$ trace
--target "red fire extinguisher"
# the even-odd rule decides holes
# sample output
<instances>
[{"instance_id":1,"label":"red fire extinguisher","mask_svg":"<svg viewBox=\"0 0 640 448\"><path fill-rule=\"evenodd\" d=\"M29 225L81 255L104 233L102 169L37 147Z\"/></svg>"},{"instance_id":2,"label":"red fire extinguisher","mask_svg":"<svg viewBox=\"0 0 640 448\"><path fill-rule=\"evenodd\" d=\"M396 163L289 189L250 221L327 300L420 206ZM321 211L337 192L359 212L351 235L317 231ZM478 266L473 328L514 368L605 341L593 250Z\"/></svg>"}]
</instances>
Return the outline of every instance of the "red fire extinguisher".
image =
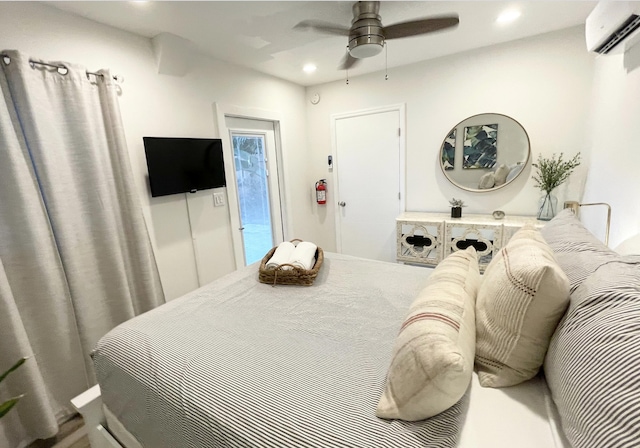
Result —
<instances>
[{"instance_id":1,"label":"red fire extinguisher","mask_svg":"<svg viewBox=\"0 0 640 448\"><path fill-rule=\"evenodd\" d=\"M316 196L316 200L318 204L326 204L326 190L327 188L326 179L321 179L315 183Z\"/></svg>"}]
</instances>

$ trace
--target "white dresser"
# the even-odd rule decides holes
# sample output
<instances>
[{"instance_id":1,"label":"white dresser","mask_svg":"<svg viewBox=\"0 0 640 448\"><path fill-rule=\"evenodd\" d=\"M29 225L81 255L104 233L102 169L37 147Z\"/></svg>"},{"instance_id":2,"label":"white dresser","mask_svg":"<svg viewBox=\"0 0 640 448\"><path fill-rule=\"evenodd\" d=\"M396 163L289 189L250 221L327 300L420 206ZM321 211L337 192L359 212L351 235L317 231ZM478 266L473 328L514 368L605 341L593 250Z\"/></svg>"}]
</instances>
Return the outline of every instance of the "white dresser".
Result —
<instances>
[{"instance_id":1,"label":"white dresser","mask_svg":"<svg viewBox=\"0 0 640 448\"><path fill-rule=\"evenodd\" d=\"M478 252L479 264L482 273L496 252L500 250L517 230L527 224L540 228L544 226L545 222L537 220L535 216L507 216L500 220L494 219L491 215L467 214L460 218L451 218L449 213L405 212L396 218L397 230L397 261L407 263L435 266L447 255L457 250L465 249L472 244Z\"/></svg>"}]
</instances>

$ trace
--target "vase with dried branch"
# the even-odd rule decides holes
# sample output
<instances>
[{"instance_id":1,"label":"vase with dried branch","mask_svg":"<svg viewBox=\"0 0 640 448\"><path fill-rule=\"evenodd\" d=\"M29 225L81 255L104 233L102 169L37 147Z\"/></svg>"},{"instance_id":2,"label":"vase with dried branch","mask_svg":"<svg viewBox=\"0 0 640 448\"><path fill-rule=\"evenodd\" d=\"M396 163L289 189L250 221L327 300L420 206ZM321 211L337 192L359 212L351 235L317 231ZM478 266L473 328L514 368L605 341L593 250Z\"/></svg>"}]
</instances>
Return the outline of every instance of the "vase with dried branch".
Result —
<instances>
[{"instance_id":1,"label":"vase with dried branch","mask_svg":"<svg viewBox=\"0 0 640 448\"><path fill-rule=\"evenodd\" d=\"M565 161L561 152L557 157L555 153L549 158L545 158L539 155L537 163L531 164L537 170L532 177L536 187L543 191L543 195L540 201L537 218L540 220L549 220L553 218L557 212L557 198L552 194L553 190L567 180L576 167L580 165L580 151L573 158Z\"/></svg>"}]
</instances>

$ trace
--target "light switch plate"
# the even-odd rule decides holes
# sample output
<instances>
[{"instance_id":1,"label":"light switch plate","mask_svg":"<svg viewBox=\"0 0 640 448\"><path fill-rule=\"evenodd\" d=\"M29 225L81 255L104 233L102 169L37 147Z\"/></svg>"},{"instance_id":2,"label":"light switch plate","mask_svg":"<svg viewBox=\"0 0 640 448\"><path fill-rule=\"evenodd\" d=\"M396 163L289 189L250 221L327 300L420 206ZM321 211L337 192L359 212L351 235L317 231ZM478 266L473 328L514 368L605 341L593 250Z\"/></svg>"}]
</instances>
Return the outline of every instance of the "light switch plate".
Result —
<instances>
[{"instance_id":1,"label":"light switch plate","mask_svg":"<svg viewBox=\"0 0 640 448\"><path fill-rule=\"evenodd\" d=\"M215 193L213 194L214 202L214 206L218 207L219 206L224 206L225 204L225 202L224 193Z\"/></svg>"}]
</instances>

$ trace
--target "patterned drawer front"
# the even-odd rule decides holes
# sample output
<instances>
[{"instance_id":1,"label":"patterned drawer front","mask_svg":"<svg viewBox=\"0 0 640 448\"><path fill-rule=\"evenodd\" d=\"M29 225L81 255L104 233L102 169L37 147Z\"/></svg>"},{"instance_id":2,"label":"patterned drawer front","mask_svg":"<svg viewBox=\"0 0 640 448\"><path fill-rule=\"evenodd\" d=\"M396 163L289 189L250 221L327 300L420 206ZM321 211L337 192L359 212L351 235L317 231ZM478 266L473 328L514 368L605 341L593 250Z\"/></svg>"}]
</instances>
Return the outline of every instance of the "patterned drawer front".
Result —
<instances>
[{"instance_id":1,"label":"patterned drawer front","mask_svg":"<svg viewBox=\"0 0 640 448\"><path fill-rule=\"evenodd\" d=\"M456 251L465 249L471 245L475 247L478 254L479 266L482 272L490 262L494 254L498 252L502 246L502 225L494 225L454 223L447 223L445 233L444 256Z\"/></svg>"},{"instance_id":2,"label":"patterned drawer front","mask_svg":"<svg viewBox=\"0 0 640 448\"><path fill-rule=\"evenodd\" d=\"M442 243L441 245L442 226L442 222L435 222L431 223L427 222L420 223L400 221L397 224L397 259L400 261L432 265L437 265L442 259Z\"/></svg>"},{"instance_id":3,"label":"patterned drawer front","mask_svg":"<svg viewBox=\"0 0 640 448\"><path fill-rule=\"evenodd\" d=\"M495 220L492 215L468 214L460 218L451 218L449 213L405 212L396 219L397 233L397 261L432 266L436 265L452 252L465 249L470 245L474 246L478 254L480 269L482 273L494 256L506 244L516 231L525 225L532 225L538 229L544 225L533 216L508 216L501 220Z\"/></svg>"}]
</instances>

